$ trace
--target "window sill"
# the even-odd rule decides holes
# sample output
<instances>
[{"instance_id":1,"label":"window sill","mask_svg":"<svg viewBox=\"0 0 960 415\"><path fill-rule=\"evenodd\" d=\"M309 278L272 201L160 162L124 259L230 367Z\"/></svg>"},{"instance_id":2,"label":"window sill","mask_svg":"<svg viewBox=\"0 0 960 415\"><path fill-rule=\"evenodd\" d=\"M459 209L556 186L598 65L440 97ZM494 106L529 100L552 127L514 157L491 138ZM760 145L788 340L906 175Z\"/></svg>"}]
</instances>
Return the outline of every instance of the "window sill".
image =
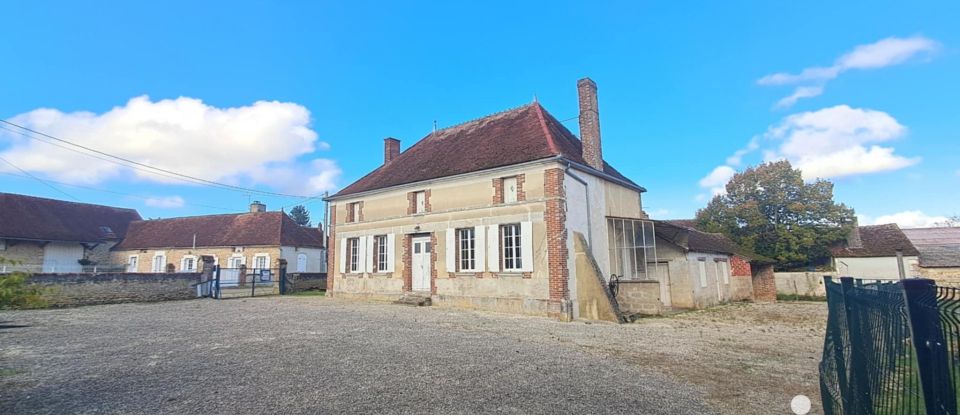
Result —
<instances>
[{"instance_id":1,"label":"window sill","mask_svg":"<svg viewBox=\"0 0 960 415\"><path fill-rule=\"evenodd\" d=\"M497 273L498 278L499 277L522 277L524 276L524 272L518 271L507 271L505 272L501 272Z\"/></svg>"},{"instance_id":2,"label":"window sill","mask_svg":"<svg viewBox=\"0 0 960 415\"><path fill-rule=\"evenodd\" d=\"M482 275L482 273L480 272L464 271L459 271L461 272L457 272L453 273L453 276L458 277L477 277Z\"/></svg>"},{"instance_id":3,"label":"window sill","mask_svg":"<svg viewBox=\"0 0 960 415\"><path fill-rule=\"evenodd\" d=\"M390 278L393 276L393 272L377 272L369 274L371 277L375 277Z\"/></svg>"}]
</instances>

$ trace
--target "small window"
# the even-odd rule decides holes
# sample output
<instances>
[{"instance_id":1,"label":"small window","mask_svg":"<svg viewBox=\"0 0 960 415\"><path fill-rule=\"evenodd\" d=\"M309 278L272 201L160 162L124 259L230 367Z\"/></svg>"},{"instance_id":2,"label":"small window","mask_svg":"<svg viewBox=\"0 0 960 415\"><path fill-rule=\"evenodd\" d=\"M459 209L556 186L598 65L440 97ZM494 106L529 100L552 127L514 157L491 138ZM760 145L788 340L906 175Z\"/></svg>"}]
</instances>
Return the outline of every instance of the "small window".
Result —
<instances>
[{"instance_id":1,"label":"small window","mask_svg":"<svg viewBox=\"0 0 960 415\"><path fill-rule=\"evenodd\" d=\"M472 271L476 269L476 254L475 250L476 246L475 235L475 228L465 228L461 229L457 229L457 241L459 261L458 271Z\"/></svg>"},{"instance_id":2,"label":"small window","mask_svg":"<svg viewBox=\"0 0 960 415\"><path fill-rule=\"evenodd\" d=\"M518 201L517 177L509 177L503 179L504 203L514 203Z\"/></svg>"},{"instance_id":3,"label":"small window","mask_svg":"<svg viewBox=\"0 0 960 415\"><path fill-rule=\"evenodd\" d=\"M347 238L348 259L347 268L348 272L357 272L359 269L359 238Z\"/></svg>"},{"instance_id":4,"label":"small window","mask_svg":"<svg viewBox=\"0 0 960 415\"><path fill-rule=\"evenodd\" d=\"M347 222L351 223L360 221L361 213L361 203L359 202L348 203L347 210L348 208L347 217Z\"/></svg>"},{"instance_id":5,"label":"small window","mask_svg":"<svg viewBox=\"0 0 960 415\"><path fill-rule=\"evenodd\" d=\"M152 272L156 273L160 273L165 272L166 260L166 256L162 254L158 254L153 257L152 268Z\"/></svg>"},{"instance_id":6,"label":"small window","mask_svg":"<svg viewBox=\"0 0 960 415\"><path fill-rule=\"evenodd\" d=\"M255 269L269 269L269 256L262 254L258 254L254 256L254 265L253 263Z\"/></svg>"},{"instance_id":7,"label":"small window","mask_svg":"<svg viewBox=\"0 0 960 415\"><path fill-rule=\"evenodd\" d=\"M181 267L181 272L196 272L197 264L196 257L192 256L186 256L182 258Z\"/></svg>"},{"instance_id":8,"label":"small window","mask_svg":"<svg viewBox=\"0 0 960 415\"><path fill-rule=\"evenodd\" d=\"M374 265L375 267L374 272L383 272L387 270L388 252L387 235L378 235L374 237Z\"/></svg>"},{"instance_id":9,"label":"small window","mask_svg":"<svg viewBox=\"0 0 960 415\"><path fill-rule=\"evenodd\" d=\"M138 271L138 262L139 256L137 255L131 255L128 259L127 272L129 272L133 273Z\"/></svg>"},{"instance_id":10,"label":"small window","mask_svg":"<svg viewBox=\"0 0 960 415\"><path fill-rule=\"evenodd\" d=\"M504 271L519 271L522 269L521 246L521 228L519 224L507 224L500 227L501 236L502 262L502 267Z\"/></svg>"},{"instance_id":11,"label":"small window","mask_svg":"<svg viewBox=\"0 0 960 415\"><path fill-rule=\"evenodd\" d=\"M419 191L415 193L415 213L422 213L426 212L426 195L425 191Z\"/></svg>"}]
</instances>

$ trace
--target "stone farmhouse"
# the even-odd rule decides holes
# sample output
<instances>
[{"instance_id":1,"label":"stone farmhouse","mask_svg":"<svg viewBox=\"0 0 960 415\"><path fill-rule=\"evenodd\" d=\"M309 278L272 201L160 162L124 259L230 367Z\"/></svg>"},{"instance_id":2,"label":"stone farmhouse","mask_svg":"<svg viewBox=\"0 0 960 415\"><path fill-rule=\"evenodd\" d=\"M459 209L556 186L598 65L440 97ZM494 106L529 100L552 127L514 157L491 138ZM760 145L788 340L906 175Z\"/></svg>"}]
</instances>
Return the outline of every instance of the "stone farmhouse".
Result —
<instances>
[{"instance_id":1,"label":"stone farmhouse","mask_svg":"<svg viewBox=\"0 0 960 415\"><path fill-rule=\"evenodd\" d=\"M643 209L641 194L646 190L603 161L596 84L587 78L578 81L580 140L537 102L430 133L401 153L399 139L384 139L384 161L381 166L329 198L330 234L328 296L396 300L407 295L431 299L432 304L551 316L566 320L592 313L587 304L596 303L577 287L605 285L612 273L622 280L658 280L654 226ZM578 259L589 259L590 267L577 263Z\"/></svg>"},{"instance_id":2,"label":"stone farmhouse","mask_svg":"<svg viewBox=\"0 0 960 415\"><path fill-rule=\"evenodd\" d=\"M197 272L202 256L211 256L216 264L224 269L221 277L224 284L229 284L247 274L240 270L255 271L277 269L281 260L286 261L289 272L316 273L326 271L326 257L322 229L299 226L282 211L266 212L266 206L258 202L253 202L248 213L195 216L132 222L124 239L112 249L113 262L126 264L126 272Z\"/></svg>"},{"instance_id":3,"label":"stone farmhouse","mask_svg":"<svg viewBox=\"0 0 960 415\"><path fill-rule=\"evenodd\" d=\"M19 265L0 265L0 273L21 270L32 272L77 272L98 267L108 267L110 263L110 249L125 236L130 223L142 219L136 210L42 198L0 192L0 257L18 262Z\"/></svg>"},{"instance_id":4,"label":"stone farmhouse","mask_svg":"<svg viewBox=\"0 0 960 415\"><path fill-rule=\"evenodd\" d=\"M858 226L852 229L845 242L831 249L835 268L841 276L851 276L859 278L878 279L901 279L901 273L906 277L915 277L919 275L919 257L920 253L910 240L896 224L882 224L884 225ZM902 268L898 263L898 250L902 257L903 263Z\"/></svg>"},{"instance_id":5,"label":"stone farmhouse","mask_svg":"<svg viewBox=\"0 0 960 415\"><path fill-rule=\"evenodd\" d=\"M918 274L922 277L953 284L960 283L960 227L938 227L934 228L922 228L902 229L903 232L919 252Z\"/></svg>"},{"instance_id":6,"label":"stone farmhouse","mask_svg":"<svg viewBox=\"0 0 960 415\"><path fill-rule=\"evenodd\" d=\"M696 229L693 220L673 220L669 221L656 221L658 271L665 276L670 285L660 285L662 305L683 308L703 308L732 301L752 300L761 301L776 301L776 290L772 260L744 249L722 234L704 232Z\"/></svg>"}]
</instances>

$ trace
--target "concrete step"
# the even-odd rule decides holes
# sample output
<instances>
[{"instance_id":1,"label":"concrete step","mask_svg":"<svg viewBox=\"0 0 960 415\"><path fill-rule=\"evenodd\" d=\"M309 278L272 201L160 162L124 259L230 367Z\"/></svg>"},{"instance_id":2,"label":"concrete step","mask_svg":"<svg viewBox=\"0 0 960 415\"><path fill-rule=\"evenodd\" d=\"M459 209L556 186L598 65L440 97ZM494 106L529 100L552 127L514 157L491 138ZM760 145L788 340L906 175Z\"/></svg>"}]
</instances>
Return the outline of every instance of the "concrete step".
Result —
<instances>
[{"instance_id":1,"label":"concrete step","mask_svg":"<svg viewBox=\"0 0 960 415\"><path fill-rule=\"evenodd\" d=\"M431 306L431 299L429 295L425 294L404 294L399 300L395 301L395 304L409 305L414 306Z\"/></svg>"}]
</instances>

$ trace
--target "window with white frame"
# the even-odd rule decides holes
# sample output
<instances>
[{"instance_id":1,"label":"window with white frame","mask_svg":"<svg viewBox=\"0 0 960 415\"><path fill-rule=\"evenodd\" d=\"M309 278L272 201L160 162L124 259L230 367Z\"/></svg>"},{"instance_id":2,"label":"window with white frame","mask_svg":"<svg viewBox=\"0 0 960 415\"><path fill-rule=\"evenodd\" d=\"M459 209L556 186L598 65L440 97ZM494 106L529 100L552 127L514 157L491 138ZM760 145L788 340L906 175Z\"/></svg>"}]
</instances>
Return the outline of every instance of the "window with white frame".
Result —
<instances>
[{"instance_id":1,"label":"window with white frame","mask_svg":"<svg viewBox=\"0 0 960 415\"><path fill-rule=\"evenodd\" d=\"M503 184L503 193L504 203L514 203L518 201L517 177L508 177L503 179L502 186Z\"/></svg>"},{"instance_id":2,"label":"window with white frame","mask_svg":"<svg viewBox=\"0 0 960 415\"><path fill-rule=\"evenodd\" d=\"M166 258L164 253L156 253L153 258L152 262L152 266L151 270L155 273L161 273L165 271Z\"/></svg>"},{"instance_id":3,"label":"window with white frame","mask_svg":"<svg viewBox=\"0 0 960 415\"><path fill-rule=\"evenodd\" d=\"M522 261L521 240L521 228L520 224L507 224L500 227L501 239L501 249L502 267L504 271L520 271L523 267Z\"/></svg>"},{"instance_id":4,"label":"window with white frame","mask_svg":"<svg viewBox=\"0 0 960 415\"><path fill-rule=\"evenodd\" d=\"M698 259L699 281L702 288L707 286L706 258L702 257Z\"/></svg>"},{"instance_id":5,"label":"window with white frame","mask_svg":"<svg viewBox=\"0 0 960 415\"><path fill-rule=\"evenodd\" d=\"M131 273L139 271L138 270L138 264L139 256L137 255L132 255L128 257L127 272L131 272Z\"/></svg>"},{"instance_id":6,"label":"window with white frame","mask_svg":"<svg viewBox=\"0 0 960 415\"><path fill-rule=\"evenodd\" d=\"M184 256L181 261L181 272L197 272L197 258L194 256Z\"/></svg>"},{"instance_id":7,"label":"window with white frame","mask_svg":"<svg viewBox=\"0 0 960 415\"><path fill-rule=\"evenodd\" d=\"M385 272L388 268L388 248L387 235L376 235L373 240L374 272Z\"/></svg>"},{"instance_id":8,"label":"window with white frame","mask_svg":"<svg viewBox=\"0 0 960 415\"><path fill-rule=\"evenodd\" d=\"M610 254L610 261L611 273L617 275L623 279L633 280L656 279L656 265L657 261L654 225L651 221L615 218L608 218L608 243Z\"/></svg>"},{"instance_id":9,"label":"window with white frame","mask_svg":"<svg viewBox=\"0 0 960 415\"><path fill-rule=\"evenodd\" d=\"M360 238L347 238L347 272L353 273L358 272L359 268L359 260L360 262L359 250Z\"/></svg>"},{"instance_id":10,"label":"window with white frame","mask_svg":"<svg viewBox=\"0 0 960 415\"><path fill-rule=\"evenodd\" d=\"M457 243L459 260L458 265L458 271L474 271L477 269L476 264L476 249L475 228L469 228L457 229Z\"/></svg>"},{"instance_id":11,"label":"window with white frame","mask_svg":"<svg viewBox=\"0 0 960 415\"><path fill-rule=\"evenodd\" d=\"M426 212L426 191L419 191L414 193L415 205L415 213L422 213Z\"/></svg>"},{"instance_id":12,"label":"window with white frame","mask_svg":"<svg viewBox=\"0 0 960 415\"><path fill-rule=\"evenodd\" d=\"M253 258L253 269L270 269L269 258L269 254L256 254Z\"/></svg>"}]
</instances>

